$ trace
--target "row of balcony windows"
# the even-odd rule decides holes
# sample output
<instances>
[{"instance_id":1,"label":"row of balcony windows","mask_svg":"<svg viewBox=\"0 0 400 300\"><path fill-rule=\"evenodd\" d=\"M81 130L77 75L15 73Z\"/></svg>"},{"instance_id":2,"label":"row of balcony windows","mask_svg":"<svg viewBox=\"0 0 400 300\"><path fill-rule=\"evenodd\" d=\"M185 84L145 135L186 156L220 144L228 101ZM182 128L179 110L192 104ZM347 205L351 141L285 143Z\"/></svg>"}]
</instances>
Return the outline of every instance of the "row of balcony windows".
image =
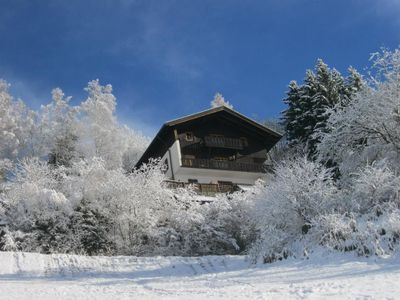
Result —
<instances>
[{"instance_id":1,"label":"row of balcony windows","mask_svg":"<svg viewBox=\"0 0 400 300\"><path fill-rule=\"evenodd\" d=\"M265 166L262 164L242 162L223 160L208 159L192 158L182 158L182 166L185 167L212 169L228 170L235 171L265 173L266 171Z\"/></svg>"},{"instance_id":2,"label":"row of balcony windows","mask_svg":"<svg viewBox=\"0 0 400 300\"><path fill-rule=\"evenodd\" d=\"M241 150L248 146L248 142L245 137L237 138L233 138L225 137L222 135L209 135L202 138L195 137L192 132L185 133L185 137L181 142L183 145L190 144L194 142L204 142L205 146L210 147L223 148L227 148L232 149Z\"/></svg>"},{"instance_id":3,"label":"row of balcony windows","mask_svg":"<svg viewBox=\"0 0 400 300\"><path fill-rule=\"evenodd\" d=\"M164 182L169 188L175 189L180 188L192 187L194 191L198 194L209 196L213 196L220 193L231 193L240 190L237 185L230 182L218 182L217 184L211 183L199 183L195 180L186 183L186 182L168 180Z\"/></svg>"}]
</instances>

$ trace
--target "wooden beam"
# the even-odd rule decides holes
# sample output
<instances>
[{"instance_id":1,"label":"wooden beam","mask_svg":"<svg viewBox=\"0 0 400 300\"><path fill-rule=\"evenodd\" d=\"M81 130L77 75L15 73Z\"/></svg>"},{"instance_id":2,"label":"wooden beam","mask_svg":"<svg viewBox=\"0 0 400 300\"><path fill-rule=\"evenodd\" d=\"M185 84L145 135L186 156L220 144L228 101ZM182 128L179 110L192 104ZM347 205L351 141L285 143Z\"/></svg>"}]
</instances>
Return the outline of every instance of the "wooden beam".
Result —
<instances>
[{"instance_id":1,"label":"wooden beam","mask_svg":"<svg viewBox=\"0 0 400 300\"><path fill-rule=\"evenodd\" d=\"M175 141L179 139L177 129L174 129L174 135Z\"/></svg>"}]
</instances>

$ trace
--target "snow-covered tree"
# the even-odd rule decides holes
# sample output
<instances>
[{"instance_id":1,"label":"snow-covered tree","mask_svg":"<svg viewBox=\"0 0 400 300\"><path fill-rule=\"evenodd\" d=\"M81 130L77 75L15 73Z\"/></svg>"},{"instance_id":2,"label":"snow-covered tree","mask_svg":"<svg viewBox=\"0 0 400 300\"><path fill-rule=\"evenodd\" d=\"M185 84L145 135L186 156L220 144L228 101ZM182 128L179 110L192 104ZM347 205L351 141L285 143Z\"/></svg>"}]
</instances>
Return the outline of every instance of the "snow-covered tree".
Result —
<instances>
[{"instance_id":1,"label":"snow-covered tree","mask_svg":"<svg viewBox=\"0 0 400 300\"><path fill-rule=\"evenodd\" d=\"M288 86L287 97L283 101L288 107L283 114L283 121L285 126L287 138L291 141L295 141L297 137L302 135L301 131L303 130L303 127L299 121L303 111L302 106L299 100L300 99L299 95L299 91L300 87L298 85L296 81L291 81Z\"/></svg>"},{"instance_id":2,"label":"snow-covered tree","mask_svg":"<svg viewBox=\"0 0 400 300\"><path fill-rule=\"evenodd\" d=\"M275 175L265 188L261 187L254 195L255 201L252 206L253 215L252 219L256 226L258 237L250 250L251 258L257 261L271 262L291 256L299 257L308 256L320 247L334 251L353 251L361 255L384 255L391 254L399 248L400 222L400 206L399 189L400 177L387 166L368 166L360 170L352 176L347 184L339 188L332 178L331 171L318 163L301 158L284 162L276 168Z\"/></svg>"},{"instance_id":3,"label":"snow-covered tree","mask_svg":"<svg viewBox=\"0 0 400 300\"><path fill-rule=\"evenodd\" d=\"M289 255L300 254L292 247L298 240L312 228L313 220L318 216L331 212L335 210L335 201L338 191L332 179L330 170L315 162L310 161L304 157L296 158L281 162L275 169L275 175L267 184L266 188L260 188L258 193L256 193L253 214L259 236L251 251L252 255L255 260L261 259L265 262L272 261L279 258L283 258Z\"/></svg>"},{"instance_id":4,"label":"snow-covered tree","mask_svg":"<svg viewBox=\"0 0 400 300\"><path fill-rule=\"evenodd\" d=\"M317 148L320 160L330 159L337 163L342 175L350 175L367 164L380 164L389 162L396 171L400 169L399 159L400 151L400 59L400 50L398 49L392 52L385 50L381 53L374 56L374 69L376 75L372 80L370 85L364 87L347 107L334 107L327 122L327 132L316 132L317 138L322 141Z\"/></svg>"},{"instance_id":5,"label":"snow-covered tree","mask_svg":"<svg viewBox=\"0 0 400 300\"><path fill-rule=\"evenodd\" d=\"M225 101L225 98L220 93L216 93L213 100L212 100L210 104L212 109L213 108L223 106L225 106L231 109L233 109L233 106L227 101Z\"/></svg>"},{"instance_id":6,"label":"snow-covered tree","mask_svg":"<svg viewBox=\"0 0 400 300\"><path fill-rule=\"evenodd\" d=\"M69 165L76 157L75 146L76 148L78 118L79 108L77 107L71 107L69 104L71 97L66 97L61 89L57 88L52 91L52 99L51 103L42 106L37 115L37 123L31 140L32 156L41 157L45 158L54 165Z\"/></svg>"},{"instance_id":7,"label":"snow-covered tree","mask_svg":"<svg viewBox=\"0 0 400 300\"><path fill-rule=\"evenodd\" d=\"M342 192L339 199L335 200L342 209L335 212L318 216L313 222L314 226L311 235L311 240L314 244L318 244L336 251L354 251L360 255L388 255L399 249L400 223L400 206L399 189L400 177L387 166L367 166L352 175L351 182L346 188L342 188Z\"/></svg>"},{"instance_id":8,"label":"snow-covered tree","mask_svg":"<svg viewBox=\"0 0 400 300\"><path fill-rule=\"evenodd\" d=\"M0 113L1 119L0 126L0 150L1 158L4 159L13 157L17 155L18 149L20 142L18 138L18 131L21 130L18 126L18 121L15 115L14 107L12 102L13 100L11 96L8 92L8 85L5 81L1 80L0 83Z\"/></svg>"},{"instance_id":9,"label":"snow-covered tree","mask_svg":"<svg viewBox=\"0 0 400 300\"><path fill-rule=\"evenodd\" d=\"M284 101L288 106L287 110L283 112L283 121L286 127L287 137L289 144L293 145L300 144L306 144L315 127L315 116L313 104L313 97L316 95L318 87L317 79L315 75L312 71L308 70L303 85L299 87L296 82L292 81L289 86L288 97Z\"/></svg>"},{"instance_id":10,"label":"snow-covered tree","mask_svg":"<svg viewBox=\"0 0 400 300\"><path fill-rule=\"evenodd\" d=\"M120 128L120 138L124 139L125 143L124 144L124 150L122 156L122 165L123 169L127 171L131 171L139 160L141 156L147 148L150 142L149 138L141 134L141 132L131 129L125 125Z\"/></svg>"},{"instance_id":11,"label":"snow-covered tree","mask_svg":"<svg viewBox=\"0 0 400 300\"><path fill-rule=\"evenodd\" d=\"M56 252L66 252L73 251L75 246L73 241L75 238L71 231L69 226L73 208L69 200L57 189L58 183L56 179L57 175L56 170L50 168L46 162L42 162L35 158L30 159L25 159L20 163L11 183L1 197L1 205L6 208L0 217L8 226L8 230L12 232L12 236L17 250L41 252L49 253Z\"/></svg>"},{"instance_id":12,"label":"snow-covered tree","mask_svg":"<svg viewBox=\"0 0 400 300\"><path fill-rule=\"evenodd\" d=\"M286 127L287 137L290 145L296 145L300 144L307 145L308 149L311 154L315 154L315 148L319 141L319 137L313 133L318 132L322 132L326 131L326 123L332 108L338 105L344 106L348 104L355 93L360 89L363 84L362 78L354 68L349 68L349 76L345 79L336 69L330 69L323 61L319 59L315 67L315 72L307 70L304 82L300 87L295 81L290 82L288 92L284 102L288 107L283 113L283 121Z\"/></svg>"},{"instance_id":13,"label":"snow-covered tree","mask_svg":"<svg viewBox=\"0 0 400 300\"><path fill-rule=\"evenodd\" d=\"M85 90L89 93L88 98L81 105L81 109L84 114L79 125L79 150L83 157L89 158L96 157L104 159L112 169L120 167L122 163L121 158L121 147L123 142L119 137L116 118L115 116L116 100L112 93L112 85L100 86L98 79L90 82Z\"/></svg>"},{"instance_id":14,"label":"snow-covered tree","mask_svg":"<svg viewBox=\"0 0 400 300\"><path fill-rule=\"evenodd\" d=\"M0 194L0 221L7 224L6 233L2 232L0 244L23 251L60 252L113 253L118 245L115 236L110 236L110 231L125 211L109 209L113 205L119 206L132 200L138 205L129 195L136 195L141 188L137 185L133 185L137 190L130 188L132 182L140 176L127 176L126 170L130 171L148 144L147 138L125 126L119 125L114 114L116 102L111 92L111 86L102 86L96 81L90 82L88 88L89 98L78 107L71 107L69 103L70 97L65 97L61 89L54 89L51 103L42 107L38 112L34 113L26 108L22 102L14 102L8 91L8 83L1 81L0 88L0 104L1 125L0 166L4 169L14 170ZM110 190L109 184L114 182L120 189ZM22 159L13 167L11 162ZM143 197L142 202L150 198ZM155 188L152 195L157 195ZM150 176L147 172L142 176ZM99 184L106 178L103 185ZM159 190L165 190L158 185Z\"/></svg>"},{"instance_id":15,"label":"snow-covered tree","mask_svg":"<svg viewBox=\"0 0 400 300\"><path fill-rule=\"evenodd\" d=\"M95 80L88 83L86 90L89 94L85 102L82 103L81 109L83 116L79 126L79 150L82 156L87 158L98 157L102 158L106 163L108 168L118 168L124 166L130 169L148 145L148 140L139 133L128 129L118 124L115 114L116 104L116 99L112 92L112 86L108 85L104 86L100 85L99 80Z\"/></svg>"},{"instance_id":16,"label":"snow-covered tree","mask_svg":"<svg viewBox=\"0 0 400 300\"><path fill-rule=\"evenodd\" d=\"M0 79L0 181L4 175L3 173L6 169L11 167L12 161L17 158L21 151L26 145L29 133L33 125L33 112L27 109L22 101L14 101L8 90L10 85L5 81Z\"/></svg>"},{"instance_id":17,"label":"snow-covered tree","mask_svg":"<svg viewBox=\"0 0 400 300\"><path fill-rule=\"evenodd\" d=\"M108 216L104 215L101 210L91 207L90 203L86 203L84 198L75 210L73 217L72 226L79 235L79 246L85 254L91 255L108 254L115 253L114 245L109 237L112 228L110 228L111 220L107 218Z\"/></svg>"}]
</instances>

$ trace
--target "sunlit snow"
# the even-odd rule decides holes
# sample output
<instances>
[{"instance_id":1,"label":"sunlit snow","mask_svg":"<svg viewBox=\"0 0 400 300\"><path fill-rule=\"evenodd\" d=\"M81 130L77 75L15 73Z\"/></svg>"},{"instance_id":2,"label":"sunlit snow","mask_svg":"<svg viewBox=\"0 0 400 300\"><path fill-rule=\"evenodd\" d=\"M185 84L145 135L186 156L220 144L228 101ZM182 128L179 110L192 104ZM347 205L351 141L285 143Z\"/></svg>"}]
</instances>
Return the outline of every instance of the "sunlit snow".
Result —
<instances>
[{"instance_id":1,"label":"sunlit snow","mask_svg":"<svg viewBox=\"0 0 400 300\"><path fill-rule=\"evenodd\" d=\"M309 260L289 260L263 265L250 265L243 256L213 256L185 258L181 257L93 257L69 255L46 255L27 253L2 252L0 256L0 299L161 299L339 299L394 299L400 295L400 287L398 283L400 276L400 258L357 258L352 255L331 255L327 257L317 256Z\"/></svg>"}]
</instances>

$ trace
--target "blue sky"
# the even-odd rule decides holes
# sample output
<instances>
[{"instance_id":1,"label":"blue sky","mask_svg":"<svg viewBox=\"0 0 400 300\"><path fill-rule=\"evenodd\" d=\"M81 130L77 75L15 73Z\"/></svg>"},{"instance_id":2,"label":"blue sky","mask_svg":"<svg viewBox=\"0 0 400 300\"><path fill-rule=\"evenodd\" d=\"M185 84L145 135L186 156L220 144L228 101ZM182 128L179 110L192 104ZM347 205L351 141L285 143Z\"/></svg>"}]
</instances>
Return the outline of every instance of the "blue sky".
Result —
<instances>
[{"instance_id":1,"label":"blue sky","mask_svg":"<svg viewBox=\"0 0 400 300\"><path fill-rule=\"evenodd\" d=\"M400 0L338 0L334 1L288 0L263 1L185 0L180 1L90 0L83 1L33 0L0 0L0 77L11 83L13 96L20 97L34 109L49 101L52 87L61 87L67 95L73 96L73 103L78 103L86 98L83 89L90 80L99 78L102 83L111 83L118 101L117 114L121 121L152 136L164 121L206 109L216 92L221 92L236 110L256 119L277 118L284 107L282 102L288 82L293 79L301 81L306 69L313 68L317 58L322 58L326 63L344 73L350 64L360 70L368 65L369 54L383 47L396 48L400 43Z\"/></svg>"}]
</instances>

